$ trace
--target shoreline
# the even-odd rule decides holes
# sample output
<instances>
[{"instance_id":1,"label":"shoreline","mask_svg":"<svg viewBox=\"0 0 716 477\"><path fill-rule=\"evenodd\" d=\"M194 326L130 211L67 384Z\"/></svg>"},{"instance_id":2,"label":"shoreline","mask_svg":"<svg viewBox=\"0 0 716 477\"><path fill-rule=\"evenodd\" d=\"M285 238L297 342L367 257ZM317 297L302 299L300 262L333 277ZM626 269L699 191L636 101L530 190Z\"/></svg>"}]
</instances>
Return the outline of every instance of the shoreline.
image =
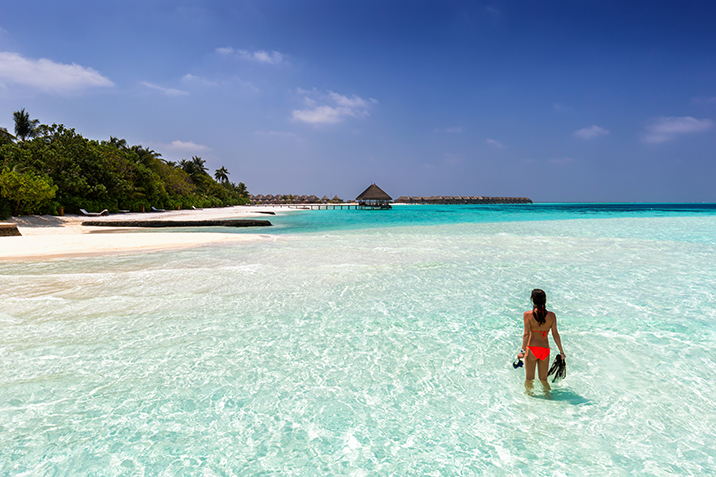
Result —
<instances>
[{"instance_id":1,"label":"shoreline","mask_svg":"<svg viewBox=\"0 0 716 477\"><path fill-rule=\"evenodd\" d=\"M199 247L218 244L253 242L264 240L275 240L275 236L265 233L266 229L258 227L256 234L243 234L212 232L156 232L138 228L103 226L83 226L82 222L93 219L92 217L70 215L66 216L31 216L11 217L4 222L15 223L22 236L0 237L0 262L100 256L129 253L145 253ZM235 206L231 207L194 210L117 214L102 218L104 222L125 222L129 220L146 221L249 219L264 219L268 217L251 206ZM260 206L263 211L270 210L275 212L291 210L284 208Z\"/></svg>"}]
</instances>

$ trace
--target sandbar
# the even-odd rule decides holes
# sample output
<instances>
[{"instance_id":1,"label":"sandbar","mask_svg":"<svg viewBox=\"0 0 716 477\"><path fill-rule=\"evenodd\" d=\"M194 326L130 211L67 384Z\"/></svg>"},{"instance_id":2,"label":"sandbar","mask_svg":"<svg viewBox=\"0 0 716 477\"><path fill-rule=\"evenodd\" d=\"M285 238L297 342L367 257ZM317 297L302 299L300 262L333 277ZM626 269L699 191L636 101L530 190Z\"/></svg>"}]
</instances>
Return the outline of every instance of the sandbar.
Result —
<instances>
[{"instance_id":1,"label":"sandbar","mask_svg":"<svg viewBox=\"0 0 716 477\"><path fill-rule=\"evenodd\" d=\"M4 222L16 224L22 236L12 237L0 237L0 261L18 261L38 259L51 259L105 255L121 253L138 253L205 246L209 245L274 240L278 238L266 233L269 228L256 228L257 233L220 233L214 228L209 231L175 232L138 230L124 227L89 227L80 225L89 217L69 215L65 216L32 216L12 217ZM113 214L102 220L211 220L245 218L271 219L270 215L259 213L272 211L278 214L289 212L289 208L236 206L207 209L141 213Z\"/></svg>"}]
</instances>

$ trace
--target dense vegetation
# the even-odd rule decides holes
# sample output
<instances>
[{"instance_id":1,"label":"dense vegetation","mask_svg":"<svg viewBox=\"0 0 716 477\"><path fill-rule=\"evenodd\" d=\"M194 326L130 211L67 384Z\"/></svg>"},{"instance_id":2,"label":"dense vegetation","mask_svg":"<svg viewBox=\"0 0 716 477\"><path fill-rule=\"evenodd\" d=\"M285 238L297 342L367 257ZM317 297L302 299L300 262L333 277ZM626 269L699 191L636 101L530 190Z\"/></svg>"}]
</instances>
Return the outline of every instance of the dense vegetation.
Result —
<instances>
[{"instance_id":1,"label":"dense vegetation","mask_svg":"<svg viewBox=\"0 0 716 477\"><path fill-rule=\"evenodd\" d=\"M247 204L249 194L244 183L233 184L228 178L229 172L223 167L217 170L212 178L207 171L204 160L195 156L189 160L183 159L177 163L162 159L161 154L140 145L128 146L125 140L112 137L106 141L91 140L62 125L47 126L29 118L29 114L23 110L14 112L15 135L0 127L0 218L11 215L40 214L57 214L60 207L70 213L77 213L81 209L96 211L107 209L111 212L148 210L152 207L165 209L211 207Z\"/></svg>"}]
</instances>

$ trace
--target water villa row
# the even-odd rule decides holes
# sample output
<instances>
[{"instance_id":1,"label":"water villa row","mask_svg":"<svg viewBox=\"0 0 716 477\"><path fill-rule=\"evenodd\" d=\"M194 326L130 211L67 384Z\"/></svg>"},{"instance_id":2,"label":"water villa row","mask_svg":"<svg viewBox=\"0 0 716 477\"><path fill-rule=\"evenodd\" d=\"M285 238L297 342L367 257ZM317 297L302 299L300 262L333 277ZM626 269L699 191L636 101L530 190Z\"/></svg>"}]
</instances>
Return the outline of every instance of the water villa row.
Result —
<instances>
[{"instance_id":1,"label":"water villa row","mask_svg":"<svg viewBox=\"0 0 716 477\"><path fill-rule=\"evenodd\" d=\"M431 196L427 197L415 196L410 197L406 196L402 196L393 201L396 203L419 204L531 204L532 200L526 197L499 197L477 196Z\"/></svg>"},{"instance_id":2,"label":"water villa row","mask_svg":"<svg viewBox=\"0 0 716 477\"><path fill-rule=\"evenodd\" d=\"M531 204L532 200L526 197L501 197L479 196L402 196L394 200L376 184L372 184L354 200L347 203L336 195L331 199L326 196L320 199L314 195L251 195L250 200L252 205L304 205L308 208L320 208L321 204L327 208L345 207L390 209L390 203L415 204Z\"/></svg>"},{"instance_id":3,"label":"water villa row","mask_svg":"<svg viewBox=\"0 0 716 477\"><path fill-rule=\"evenodd\" d=\"M324 195L322 199L314 195L309 196L305 195L255 195L251 194L249 198L252 205L269 205L292 204L339 204L345 202L339 197L335 195L332 199Z\"/></svg>"}]
</instances>

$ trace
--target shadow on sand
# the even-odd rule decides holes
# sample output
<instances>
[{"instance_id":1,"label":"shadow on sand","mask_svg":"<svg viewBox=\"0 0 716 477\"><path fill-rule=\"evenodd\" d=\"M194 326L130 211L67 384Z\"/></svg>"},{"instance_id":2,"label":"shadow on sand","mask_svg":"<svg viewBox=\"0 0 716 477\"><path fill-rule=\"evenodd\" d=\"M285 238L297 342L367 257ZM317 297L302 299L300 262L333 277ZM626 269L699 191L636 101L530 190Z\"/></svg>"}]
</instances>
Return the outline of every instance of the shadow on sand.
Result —
<instances>
[{"instance_id":1,"label":"shadow on sand","mask_svg":"<svg viewBox=\"0 0 716 477\"><path fill-rule=\"evenodd\" d=\"M65 221L58 217L46 215L35 215L31 216L22 216L12 217L11 221L22 227L61 227L66 225Z\"/></svg>"}]
</instances>

